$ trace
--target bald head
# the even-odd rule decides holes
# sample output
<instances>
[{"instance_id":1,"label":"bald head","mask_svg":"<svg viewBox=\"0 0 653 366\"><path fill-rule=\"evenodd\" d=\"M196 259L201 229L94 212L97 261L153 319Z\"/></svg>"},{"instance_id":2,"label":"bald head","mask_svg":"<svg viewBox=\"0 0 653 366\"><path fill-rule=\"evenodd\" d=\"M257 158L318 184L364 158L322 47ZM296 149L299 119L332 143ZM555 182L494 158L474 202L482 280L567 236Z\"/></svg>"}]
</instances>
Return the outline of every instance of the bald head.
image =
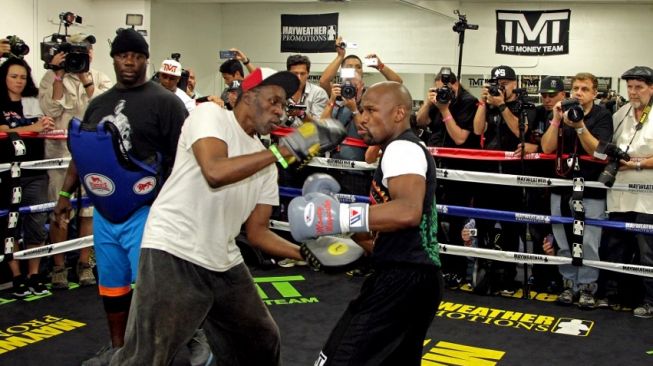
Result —
<instances>
[{"instance_id":1,"label":"bald head","mask_svg":"<svg viewBox=\"0 0 653 366\"><path fill-rule=\"evenodd\" d=\"M382 144L398 136L410 127L410 116L412 108L412 99L409 92L406 87L399 83L390 81L376 83L368 88L362 99L363 114L359 133L368 144Z\"/></svg>"},{"instance_id":2,"label":"bald head","mask_svg":"<svg viewBox=\"0 0 653 366\"><path fill-rule=\"evenodd\" d=\"M378 82L367 89L366 95L370 94L379 99L378 100L391 105L398 105L403 107L406 112L406 120L410 120L410 112L412 109L412 98L409 91L403 84L393 81L385 81L383 82Z\"/></svg>"}]
</instances>

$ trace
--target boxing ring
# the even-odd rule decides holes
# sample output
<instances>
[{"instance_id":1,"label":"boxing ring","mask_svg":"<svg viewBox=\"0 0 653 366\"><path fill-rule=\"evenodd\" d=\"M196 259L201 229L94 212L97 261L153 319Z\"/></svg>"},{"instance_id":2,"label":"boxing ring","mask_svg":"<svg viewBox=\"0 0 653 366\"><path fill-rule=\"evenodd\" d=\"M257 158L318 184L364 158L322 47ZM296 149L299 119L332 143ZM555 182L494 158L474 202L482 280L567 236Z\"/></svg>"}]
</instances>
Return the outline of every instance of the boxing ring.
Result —
<instances>
[{"instance_id":1,"label":"boxing ring","mask_svg":"<svg viewBox=\"0 0 653 366\"><path fill-rule=\"evenodd\" d=\"M595 365L653 365L653 330L648 320L634 318L631 313L599 310L588 312L572 307L554 306L555 294L519 291L511 296L480 296L471 293L471 288L464 286L458 290L447 290L424 342L422 365L501 365L583 363ZM61 365L78 364L108 342L108 333L102 305L95 287L81 288L72 282L69 289L42 296L29 296L23 299L13 299L7 291L0 294L0 365ZM340 273L315 272L306 267L264 268L250 267L261 296L279 325L282 337L282 359L284 365L312 365L326 337L349 301L356 296L363 279ZM438 169L438 179L527 187L572 187L574 182L562 179L443 169ZM525 264L559 265L572 263L572 258L470 247L440 243L441 254ZM520 223L572 224L574 218L527 213L474 208L438 204L437 212L448 215ZM4 251L0 256L0 265L12 259L28 259L62 253L93 245L92 235L32 249L12 252ZM519 160L520 156L507 152L430 148L434 156L449 158L475 158L485 160ZM640 276L653 277L653 268L628 264L583 260L581 265ZM314 168L369 171L375 168L373 164L326 158L315 158L308 165ZM0 172L13 171L18 163L20 169L66 169L69 159L53 159L42 161L0 164ZM586 224L640 233L653 234L653 225L585 219ZM615 185L612 189L653 193L653 185L643 183L634 185ZM55 207L53 203L20 207L19 214L49 211ZM350 202L368 201L366 196L336 194L338 200ZM281 186L281 197L291 198L301 194L301 189ZM22 137L66 138L63 130L45 135L26 134ZM284 232L288 227L286 222L271 219L270 228ZM526 154L525 159L532 160L553 158L544 154ZM187 356L182 350L174 364L185 365ZM606 188L598 182L585 182L585 187ZM0 217L12 216L10 210L2 209Z\"/></svg>"}]
</instances>

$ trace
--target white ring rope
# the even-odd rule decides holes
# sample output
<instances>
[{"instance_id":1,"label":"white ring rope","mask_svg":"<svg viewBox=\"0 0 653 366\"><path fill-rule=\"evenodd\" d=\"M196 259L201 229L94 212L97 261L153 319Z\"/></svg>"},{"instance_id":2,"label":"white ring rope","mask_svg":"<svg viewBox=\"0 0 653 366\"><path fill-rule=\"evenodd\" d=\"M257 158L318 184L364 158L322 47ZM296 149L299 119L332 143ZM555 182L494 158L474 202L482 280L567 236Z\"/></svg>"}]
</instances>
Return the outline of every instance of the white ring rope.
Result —
<instances>
[{"instance_id":1,"label":"white ring rope","mask_svg":"<svg viewBox=\"0 0 653 366\"><path fill-rule=\"evenodd\" d=\"M440 243L440 253L451 255L481 258L505 262L516 263L554 265L571 264L573 258L565 257L535 254L479 248L469 247ZM591 267L623 273L643 276L648 277L653 277L653 267L601 261L588 260L584 259L583 266ZM290 230L288 222L274 220L270 220L270 228L286 231Z\"/></svg>"}]
</instances>

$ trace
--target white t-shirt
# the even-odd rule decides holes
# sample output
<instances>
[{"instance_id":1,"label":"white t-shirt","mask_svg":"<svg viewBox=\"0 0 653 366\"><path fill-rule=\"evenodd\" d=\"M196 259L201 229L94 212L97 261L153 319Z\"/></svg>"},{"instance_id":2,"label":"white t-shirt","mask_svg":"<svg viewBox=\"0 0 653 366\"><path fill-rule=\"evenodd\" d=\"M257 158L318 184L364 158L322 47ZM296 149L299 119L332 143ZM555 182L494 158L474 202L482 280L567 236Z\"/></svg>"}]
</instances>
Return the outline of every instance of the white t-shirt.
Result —
<instances>
[{"instance_id":1,"label":"white t-shirt","mask_svg":"<svg viewBox=\"0 0 653 366\"><path fill-rule=\"evenodd\" d=\"M234 239L240 232L241 226L249 216L257 204L279 205L279 198L276 167L272 165L241 181L215 189L210 187L202 174L192 150L193 143L202 138L215 137L225 142L228 146L228 156L233 157L257 152L266 149L258 138L247 135L237 121L233 113L224 109L213 103L203 103L186 119L179 139L175 163L171 174L151 209L146 225L142 242L142 247L162 250L182 259L214 271L225 271L244 261Z\"/></svg>"},{"instance_id":2,"label":"white t-shirt","mask_svg":"<svg viewBox=\"0 0 653 366\"><path fill-rule=\"evenodd\" d=\"M416 174L426 178L426 174L428 167L426 158L422 149L415 143L405 140L397 140L392 142L388 145L383 153L383 157L381 161L381 167L383 174L383 179L382 184L388 188L387 181L390 178L407 174Z\"/></svg>"},{"instance_id":3,"label":"white t-shirt","mask_svg":"<svg viewBox=\"0 0 653 366\"><path fill-rule=\"evenodd\" d=\"M639 161L653 156L653 122L650 114L640 131L635 134L635 127L639 121L634 116L634 112L629 103L619 109L613 116L613 127L615 130L613 141L625 152L630 141L633 140L628 151L632 161ZM653 193L620 191L614 190L608 190L607 197L607 208L608 212L626 212L631 211L649 214L653 214ZM653 181L653 169L645 169L638 171L631 169L619 171L616 176L615 183L630 183L651 184Z\"/></svg>"},{"instance_id":4,"label":"white t-shirt","mask_svg":"<svg viewBox=\"0 0 653 366\"><path fill-rule=\"evenodd\" d=\"M196 105L196 101L188 96L184 91L179 88L176 88L175 93L180 100L184 103L184 105L189 113L193 111L195 109Z\"/></svg>"}]
</instances>

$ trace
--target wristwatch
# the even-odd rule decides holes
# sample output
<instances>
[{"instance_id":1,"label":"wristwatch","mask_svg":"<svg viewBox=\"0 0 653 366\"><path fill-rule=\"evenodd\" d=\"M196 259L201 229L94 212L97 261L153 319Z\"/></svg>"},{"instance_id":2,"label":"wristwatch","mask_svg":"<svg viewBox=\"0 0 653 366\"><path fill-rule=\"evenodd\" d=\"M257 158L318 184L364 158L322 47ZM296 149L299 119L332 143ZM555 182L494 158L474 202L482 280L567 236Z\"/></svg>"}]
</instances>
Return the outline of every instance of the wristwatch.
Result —
<instances>
[{"instance_id":1,"label":"wristwatch","mask_svg":"<svg viewBox=\"0 0 653 366\"><path fill-rule=\"evenodd\" d=\"M579 127L581 128L577 128L575 129L577 134L580 135L585 131L585 127Z\"/></svg>"},{"instance_id":2,"label":"wristwatch","mask_svg":"<svg viewBox=\"0 0 653 366\"><path fill-rule=\"evenodd\" d=\"M506 104L502 104L498 106L498 110L502 113L507 107Z\"/></svg>"}]
</instances>

